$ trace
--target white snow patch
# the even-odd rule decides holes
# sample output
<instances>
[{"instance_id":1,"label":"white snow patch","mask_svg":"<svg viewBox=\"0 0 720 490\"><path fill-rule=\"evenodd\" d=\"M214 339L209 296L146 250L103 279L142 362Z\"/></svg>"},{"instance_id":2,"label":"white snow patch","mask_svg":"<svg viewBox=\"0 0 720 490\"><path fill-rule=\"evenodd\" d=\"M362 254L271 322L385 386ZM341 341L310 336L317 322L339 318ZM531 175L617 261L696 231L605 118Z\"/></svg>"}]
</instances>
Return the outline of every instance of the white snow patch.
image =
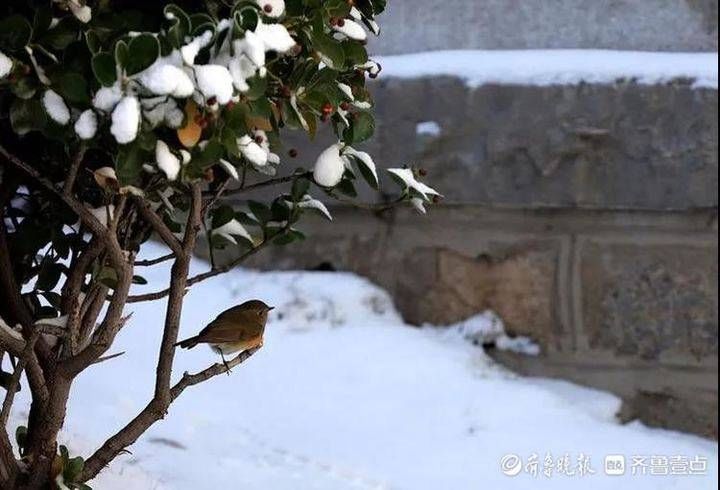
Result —
<instances>
[{"instance_id":1,"label":"white snow patch","mask_svg":"<svg viewBox=\"0 0 720 490\"><path fill-rule=\"evenodd\" d=\"M199 65L195 67L195 74L198 87L206 99L215 98L219 104L225 105L231 101L233 94L233 78L226 67L218 65Z\"/></svg>"},{"instance_id":2,"label":"white snow patch","mask_svg":"<svg viewBox=\"0 0 720 490\"><path fill-rule=\"evenodd\" d=\"M333 29L351 39L356 40L362 41L366 40L367 36L366 32L360 24L352 20L344 19L341 25L337 24L333 26Z\"/></svg>"},{"instance_id":3,"label":"white snow patch","mask_svg":"<svg viewBox=\"0 0 720 490\"><path fill-rule=\"evenodd\" d=\"M179 67L163 63L157 63L140 75L138 80L149 90L157 95L171 95L178 98L186 98L191 96L194 91L194 86L193 82L187 74Z\"/></svg>"},{"instance_id":4,"label":"white snow patch","mask_svg":"<svg viewBox=\"0 0 720 490\"><path fill-rule=\"evenodd\" d=\"M269 17L277 18L283 15L285 11L285 0L255 0L256 4L261 8L263 14ZM266 6L269 6L269 12L265 10Z\"/></svg>"},{"instance_id":5,"label":"white snow patch","mask_svg":"<svg viewBox=\"0 0 720 490\"><path fill-rule=\"evenodd\" d=\"M528 85L542 86L586 83L611 84L621 79L633 80L641 84L663 84L678 79L692 79L693 87L718 89L718 53L679 53L601 50L458 50L454 51L435 51L375 58L382 64L385 77L412 78L432 76L454 76L464 79L469 86L476 87L485 84Z\"/></svg>"},{"instance_id":6,"label":"white snow patch","mask_svg":"<svg viewBox=\"0 0 720 490\"><path fill-rule=\"evenodd\" d=\"M266 330L264 348L228 376L223 375L186 391L172 406L169 414L107 468L91 486L108 490L123 488L188 490L234 488L285 490L443 489L544 490L691 490L716 487L718 443L681 433L648 428L636 423L621 426L614 417L621 401L612 395L562 382L520 377L495 364L484 352L455 333L436 328L415 328L404 324L387 293L366 280L348 273L302 272L260 272L238 269L193 286L185 297L180 338L195 334L224 309L255 297L275 306ZM144 407L152 394L157 351L163 329L145 327L162 324L165 301L132 304L133 316L119 335L112 352L126 351L125 356L94 366L75 381L63 434L73 454L88 455ZM705 476L662 475L604 476L603 461L606 454L683 456L708 458L708 470ZM526 460L533 452L539 455L541 469L546 452L556 459L568 453L575 465L580 452L588 456L595 473L584 477L554 474L549 478L522 473L512 479L500 471L500 459L511 452ZM172 382L179 380L184 371L195 372L221 360L206 347L177 353ZM144 269L148 286L133 286L133 295L168 287L169 265ZM28 409L28 391L26 383L17 397L11 433ZM168 253L167 248L150 242L139 258L153 258ZM192 275L209 270L209 264L195 259L191 265ZM162 441L179 443L180 450Z\"/></svg>"},{"instance_id":7,"label":"white snow patch","mask_svg":"<svg viewBox=\"0 0 720 490\"><path fill-rule=\"evenodd\" d=\"M93 100L94 107L105 112L111 112L123 97L123 93L120 88L119 84L116 84L111 87L101 87L96 93Z\"/></svg>"},{"instance_id":8,"label":"white snow patch","mask_svg":"<svg viewBox=\"0 0 720 490\"><path fill-rule=\"evenodd\" d=\"M345 160L340 156L340 151L343 146L342 143L337 143L330 146L319 155L314 166L313 174L315 182L324 187L335 187L341 180L345 170Z\"/></svg>"},{"instance_id":9,"label":"white snow patch","mask_svg":"<svg viewBox=\"0 0 720 490\"><path fill-rule=\"evenodd\" d=\"M4 78L12 71L13 63L12 59L11 59L0 50L0 78Z\"/></svg>"},{"instance_id":10,"label":"white snow patch","mask_svg":"<svg viewBox=\"0 0 720 490\"><path fill-rule=\"evenodd\" d=\"M89 109L81 113L81 114L75 124L74 128L77 135L84 140L90 140L96 135L98 124L97 117L93 110Z\"/></svg>"},{"instance_id":11,"label":"white snow patch","mask_svg":"<svg viewBox=\"0 0 720 490\"><path fill-rule=\"evenodd\" d=\"M70 112L68 107L62 97L53 90L47 90L42 97L43 105L50 118L62 126L67 125L70 120Z\"/></svg>"},{"instance_id":12,"label":"white snow patch","mask_svg":"<svg viewBox=\"0 0 720 490\"><path fill-rule=\"evenodd\" d=\"M158 166L166 175L168 179L172 181L176 180L180 171L181 167L180 159L171 152L168 146L165 142L158 140L156 143L155 155Z\"/></svg>"},{"instance_id":13,"label":"white snow patch","mask_svg":"<svg viewBox=\"0 0 720 490\"><path fill-rule=\"evenodd\" d=\"M140 106L138 100L133 96L126 96L116 106L112 114L112 122L110 130L118 143L122 144L126 144L134 141L137 136L140 123Z\"/></svg>"},{"instance_id":14,"label":"white snow patch","mask_svg":"<svg viewBox=\"0 0 720 490\"><path fill-rule=\"evenodd\" d=\"M529 338L521 336L517 336L511 337L506 334L503 322L494 312L487 311L471 317L450 327L449 331L456 330L462 337L480 345L492 343L497 349L511 351L522 354L535 356L540 354L540 347Z\"/></svg>"},{"instance_id":15,"label":"white snow patch","mask_svg":"<svg viewBox=\"0 0 720 490\"><path fill-rule=\"evenodd\" d=\"M226 239L236 245L237 243L235 236L243 237L251 243L253 243L253 239L242 224L235 219L233 219L221 226L212 230L212 233L222 236Z\"/></svg>"},{"instance_id":16,"label":"white snow patch","mask_svg":"<svg viewBox=\"0 0 720 490\"><path fill-rule=\"evenodd\" d=\"M275 51L279 53L285 53L294 47L296 43L283 24L266 24L259 22L254 32L258 35L265 45L267 51Z\"/></svg>"},{"instance_id":17,"label":"white snow patch","mask_svg":"<svg viewBox=\"0 0 720 490\"><path fill-rule=\"evenodd\" d=\"M416 134L418 135L436 137L440 135L442 131L440 125L435 121L423 121L416 124Z\"/></svg>"}]
</instances>

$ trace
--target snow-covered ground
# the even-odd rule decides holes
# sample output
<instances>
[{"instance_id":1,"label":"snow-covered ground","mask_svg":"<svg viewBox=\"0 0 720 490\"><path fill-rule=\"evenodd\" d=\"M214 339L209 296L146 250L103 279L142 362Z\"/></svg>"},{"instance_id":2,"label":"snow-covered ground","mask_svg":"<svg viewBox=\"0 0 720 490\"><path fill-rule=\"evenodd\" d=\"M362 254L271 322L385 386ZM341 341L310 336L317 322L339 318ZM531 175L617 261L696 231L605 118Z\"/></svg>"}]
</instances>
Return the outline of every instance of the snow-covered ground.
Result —
<instances>
[{"instance_id":1,"label":"snow-covered ground","mask_svg":"<svg viewBox=\"0 0 720 490\"><path fill-rule=\"evenodd\" d=\"M436 51L380 57L375 58L383 67L381 77L411 78L442 75L456 76L465 80L467 84L474 87L489 83L516 85L536 85L540 86L585 83L613 83L619 80L633 80L642 84L666 83L678 79L691 79L694 87L718 89L718 53L685 53L558 49L554 50L470 50Z\"/></svg>"},{"instance_id":2,"label":"snow-covered ground","mask_svg":"<svg viewBox=\"0 0 720 490\"><path fill-rule=\"evenodd\" d=\"M348 489L525 489L529 488L643 490L716 488L718 478L717 443L681 433L647 428L638 423L622 426L613 419L620 403L615 396L562 382L519 377L497 365L464 337L476 334L484 316L451 329L415 328L404 325L385 291L352 274L237 270L194 287L186 298L182 323L182 337L194 334L221 310L250 298L260 298L277 307L269 323L264 348L229 376L223 375L189 390L172 406L170 414L106 470L93 486L98 490L153 489L343 490ZM143 407L151 394L164 303L133 304L134 315L113 351L127 351L124 356L97 366L77 379L64 435L72 454L87 454ZM219 359L208 349L178 351L175 379L185 370L198 370ZM625 476L605 476L604 456L618 454L628 458ZM650 471L689 472L688 460L708 461L704 475L650 475ZM150 284L136 289L148 292L164 285L169 273L165 267L146 274ZM631 475L630 462L632 456L645 457L647 475ZM533 452L538 458L538 476L525 472ZM585 456L592 474L582 474L578 459ZM553 470L549 477L541 474L548 454ZM165 252L153 244L146 255L153 258ZM207 265L196 260L194 271L206 270ZM575 472L574 477L558 473L563 469ZM516 455L525 463L519 468L512 455Z\"/></svg>"}]
</instances>

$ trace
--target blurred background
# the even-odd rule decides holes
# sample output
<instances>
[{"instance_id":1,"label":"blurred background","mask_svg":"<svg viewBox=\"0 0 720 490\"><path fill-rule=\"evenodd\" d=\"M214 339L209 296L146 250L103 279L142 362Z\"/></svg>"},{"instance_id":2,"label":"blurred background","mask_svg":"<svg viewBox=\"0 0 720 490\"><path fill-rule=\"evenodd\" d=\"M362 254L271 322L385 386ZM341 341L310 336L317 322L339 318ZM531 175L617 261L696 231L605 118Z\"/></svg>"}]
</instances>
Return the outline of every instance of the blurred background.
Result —
<instances>
[{"instance_id":1,"label":"blurred background","mask_svg":"<svg viewBox=\"0 0 720 490\"><path fill-rule=\"evenodd\" d=\"M404 319L411 324L452 324L488 309L498 314L510 335L527 336L539 345L542 353L535 357L489 349L493 358L523 374L563 378L610 391L623 398L623 419L639 418L649 424L717 437L718 310L717 271L718 140L717 69L717 0L555 0L551 1L453 0L442 2L393 0L381 20L383 33L369 45L384 69L370 84L379 114L374 138L366 149L380 166L412 165L427 170L427 181L447 197L423 218L407 208L376 214L344 207L331 209L336 221L330 225L320 219L305 228L307 241L256 257L251 265L264 268L341 270L359 273L387 289ZM313 142L298 139L299 161L312 162L333 138L328 130Z\"/></svg>"}]
</instances>

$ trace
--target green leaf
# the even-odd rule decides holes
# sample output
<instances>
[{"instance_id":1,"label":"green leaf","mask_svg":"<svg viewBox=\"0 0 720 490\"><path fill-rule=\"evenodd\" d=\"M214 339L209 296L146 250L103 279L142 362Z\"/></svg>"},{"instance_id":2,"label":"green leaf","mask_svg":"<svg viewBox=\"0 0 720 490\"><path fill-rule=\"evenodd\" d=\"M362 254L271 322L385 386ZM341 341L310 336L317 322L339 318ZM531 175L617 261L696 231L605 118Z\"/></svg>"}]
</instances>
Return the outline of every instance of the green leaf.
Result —
<instances>
[{"instance_id":1,"label":"green leaf","mask_svg":"<svg viewBox=\"0 0 720 490\"><path fill-rule=\"evenodd\" d=\"M170 19L171 26L168 30L167 37L171 44L176 48L180 48L185 42L185 37L190 34L191 24L190 18L184 10L174 4L170 4L165 7L164 10L165 17Z\"/></svg>"},{"instance_id":2,"label":"green leaf","mask_svg":"<svg viewBox=\"0 0 720 490\"><path fill-rule=\"evenodd\" d=\"M91 100L88 90L87 83L84 77L76 73L65 73L56 80L56 88L66 101L75 106L85 106L89 105Z\"/></svg>"},{"instance_id":3,"label":"green leaf","mask_svg":"<svg viewBox=\"0 0 720 490\"><path fill-rule=\"evenodd\" d=\"M118 41L115 46L114 53L115 65L122 67L124 69L129 61L129 49L128 44L123 41Z\"/></svg>"},{"instance_id":4,"label":"green leaf","mask_svg":"<svg viewBox=\"0 0 720 490\"><path fill-rule=\"evenodd\" d=\"M243 94L249 100L253 101L258 99L264 96L267 89L268 81L268 77L255 76L247 80L249 86L249 90Z\"/></svg>"},{"instance_id":5,"label":"green leaf","mask_svg":"<svg viewBox=\"0 0 720 490\"><path fill-rule=\"evenodd\" d=\"M28 430L26 426L19 425L15 432L15 439L17 444L20 449L20 454L23 455L27 439L27 434Z\"/></svg>"},{"instance_id":6,"label":"green leaf","mask_svg":"<svg viewBox=\"0 0 720 490\"><path fill-rule=\"evenodd\" d=\"M349 127L344 130L343 137L346 144L356 144L367 140L374 134L375 126L374 116L369 112L362 111L354 114Z\"/></svg>"},{"instance_id":7,"label":"green leaf","mask_svg":"<svg viewBox=\"0 0 720 490\"><path fill-rule=\"evenodd\" d=\"M203 171L209 167L217 164L224 154L224 146L219 140L214 139L209 141L207 145L202 150L199 155L193 158L190 165L196 169Z\"/></svg>"},{"instance_id":8,"label":"green leaf","mask_svg":"<svg viewBox=\"0 0 720 490\"><path fill-rule=\"evenodd\" d=\"M42 267L39 272L37 281L35 286L37 290L49 291L55 288L61 277L64 267L62 264L47 262Z\"/></svg>"},{"instance_id":9,"label":"green leaf","mask_svg":"<svg viewBox=\"0 0 720 490\"><path fill-rule=\"evenodd\" d=\"M346 64L349 66L361 65L368 61L368 55L364 46L356 41L346 40L341 43L346 59Z\"/></svg>"},{"instance_id":10,"label":"green leaf","mask_svg":"<svg viewBox=\"0 0 720 490\"><path fill-rule=\"evenodd\" d=\"M160 46L159 42L155 36L150 34L142 34L131 39L128 48L128 59L125 68L127 75L131 76L140 72L148 68L157 60L160 55Z\"/></svg>"},{"instance_id":11,"label":"green leaf","mask_svg":"<svg viewBox=\"0 0 720 490\"><path fill-rule=\"evenodd\" d=\"M32 76L27 76L19 79L14 83L10 84L10 88L12 92L15 96L25 100L30 99L35 95L39 87L39 85L36 77Z\"/></svg>"},{"instance_id":12,"label":"green leaf","mask_svg":"<svg viewBox=\"0 0 720 490\"><path fill-rule=\"evenodd\" d=\"M305 239L305 235L301 232L297 230L291 229L286 232L276 237L273 241L274 244L279 245L287 245L292 243L296 241L301 241Z\"/></svg>"},{"instance_id":13,"label":"green leaf","mask_svg":"<svg viewBox=\"0 0 720 490\"><path fill-rule=\"evenodd\" d=\"M342 70L345 64L345 53L339 42L323 33L315 33L312 40L314 49L319 53L326 65L335 70Z\"/></svg>"},{"instance_id":14,"label":"green leaf","mask_svg":"<svg viewBox=\"0 0 720 490\"><path fill-rule=\"evenodd\" d=\"M262 203L255 201L250 200L248 203L250 210L255 217L262 223L266 223L272 220L272 213L269 207Z\"/></svg>"},{"instance_id":15,"label":"green leaf","mask_svg":"<svg viewBox=\"0 0 720 490\"><path fill-rule=\"evenodd\" d=\"M116 58L109 53L98 53L92 59L92 69L96 78L100 84L106 87L110 87L115 83L117 79Z\"/></svg>"},{"instance_id":16,"label":"green leaf","mask_svg":"<svg viewBox=\"0 0 720 490\"><path fill-rule=\"evenodd\" d=\"M33 33L33 28L26 18L20 15L11 15L0 20L0 50L12 52L22 50L31 40Z\"/></svg>"},{"instance_id":17,"label":"green leaf","mask_svg":"<svg viewBox=\"0 0 720 490\"><path fill-rule=\"evenodd\" d=\"M85 36L86 44L90 53L94 55L98 54L101 50L101 41L96 31L92 30L87 30Z\"/></svg>"},{"instance_id":18,"label":"green leaf","mask_svg":"<svg viewBox=\"0 0 720 490\"><path fill-rule=\"evenodd\" d=\"M310 185L310 181L305 178L299 178L294 180L292 186L291 195L293 202L297 202L308 192Z\"/></svg>"},{"instance_id":19,"label":"green leaf","mask_svg":"<svg viewBox=\"0 0 720 490\"><path fill-rule=\"evenodd\" d=\"M77 22L71 15L63 18L53 28L49 30L39 39L38 43L46 47L56 51L63 51L74 41L80 39L80 33Z\"/></svg>"},{"instance_id":20,"label":"green leaf","mask_svg":"<svg viewBox=\"0 0 720 490\"><path fill-rule=\"evenodd\" d=\"M40 102L36 99L24 100L20 99L16 99L13 103L10 109L10 119L13 130L19 135L23 135L32 131L41 130L46 126L47 120L46 113Z\"/></svg>"},{"instance_id":21,"label":"green leaf","mask_svg":"<svg viewBox=\"0 0 720 490\"><path fill-rule=\"evenodd\" d=\"M357 197L357 192L352 181L346 178L345 178L334 188L339 192L350 197Z\"/></svg>"},{"instance_id":22,"label":"green leaf","mask_svg":"<svg viewBox=\"0 0 720 490\"><path fill-rule=\"evenodd\" d=\"M142 165L144 161L143 157L144 153L139 143L136 141L127 145L120 146L118 152L116 162L116 172L118 180L121 186L128 185L136 183L139 178L142 171Z\"/></svg>"},{"instance_id":23,"label":"green leaf","mask_svg":"<svg viewBox=\"0 0 720 490\"><path fill-rule=\"evenodd\" d=\"M236 214L232 207L228 205L223 205L215 209L213 213L211 228L216 229L222 226L236 218Z\"/></svg>"},{"instance_id":24,"label":"green leaf","mask_svg":"<svg viewBox=\"0 0 720 490\"><path fill-rule=\"evenodd\" d=\"M69 460L64 470L63 475L66 482L73 482L77 481L80 477L84 467L84 459L78 456Z\"/></svg>"},{"instance_id":25,"label":"green leaf","mask_svg":"<svg viewBox=\"0 0 720 490\"><path fill-rule=\"evenodd\" d=\"M113 268L105 266L101 269L96 279L98 281L109 288L114 289L117 287L118 278L117 273Z\"/></svg>"}]
</instances>

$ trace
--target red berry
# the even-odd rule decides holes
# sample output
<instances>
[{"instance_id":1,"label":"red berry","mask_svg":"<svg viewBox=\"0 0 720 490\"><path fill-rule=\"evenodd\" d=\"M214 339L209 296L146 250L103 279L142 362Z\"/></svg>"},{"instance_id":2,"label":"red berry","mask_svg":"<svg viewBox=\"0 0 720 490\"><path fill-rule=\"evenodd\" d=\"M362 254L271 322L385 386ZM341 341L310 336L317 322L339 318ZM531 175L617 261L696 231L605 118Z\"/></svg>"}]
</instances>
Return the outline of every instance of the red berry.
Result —
<instances>
[{"instance_id":1,"label":"red berry","mask_svg":"<svg viewBox=\"0 0 720 490\"><path fill-rule=\"evenodd\" d=\"M217 103L217 98L213 96L207 99L207 105L213 106L214 105Z\"/></svg>"},{"instance_id":2,"label":"red berry","mask_svg":"<svg viewBox=\"0 0 720 490\"><path fill-rule=\"evenodd\" d=\"M419 175L424 177L425 176L427 175L427 171L423 168L420 168L418 171Z\"/></svg>"},{"instance_id":3,"label":"red berry","mask_svg":"<svg viewBox=\"0 0 720 490\"><path fill-rule=\"evenodd\" d=\"M350 105L347 101L343 101L340 105L340 107L343 111L347 111L350 107Z\"/></svg>"},{"instance_id":4,"label":"red berry","mask_svg":"<svg viewBox=\"0 0 720 490\"><path fill-rule=\"evenodd\" d=\"M322 111L325 115L329 114L333 112L333 106L329 103L325 103L322 107Z\"/></svg>"},{"instance_id":5,"label":"red berry","mask_svg":"<svg viewBox=\"0 0 720 490\"><path fill-rule=\"evenodd\" d=\"M339 27L343 27L345 24L345 20L341 18L337 20L337 24Z\"/></svg>"},{"instance_id":6,"label":"red berry","mask_svg":"<svg viewBox=\"0 0 720 490\"><path fill-rule=\"evenodd\" d=\"M437 204L438 203L441 201L441 197L437 195L434 195L432 199L433 203Z\"/></svg>"},{"instance_id":7,"label":"red berry","mask_svg":"<svg viewBox=\"0 0 720 490\"><path fill-rule=\"evenodd\" d=\"M264 4L263 10L267 13L268 13L272 12L273 8L272 5L268 4L266 4L265 6Z\"/></svg>"},{"instance_id":8,"label":"red berry","mask_svg":"<svg viewBox=\"0 0 720 490\"><path fill-rule=\"evenodd\" d=\"M264 140L262 136L260 135L256 135L254 139L257 144L262 144Z\"/></svg>"},{"instance_id":9,"label":"red berry","mask_svg":"<svg viewBox=\"0 0 720 490\"><path fill-rule=\"evenodd\" d=\"M288 153L291 158L295 158L298 156L298 152L296 149L292 148L293 149L290 149Z\"/></svg>"},{"instance_id":10,"label":"red berry","mask_svg":"<svg viewBox=\"0 0 720 490\"><path fill-rule=\"evenodd\" d=\"M287 86L283 85L280 89L280 95L285 98L290 98L292 94L291 89Z\"/></svg>"}]
</instances>

